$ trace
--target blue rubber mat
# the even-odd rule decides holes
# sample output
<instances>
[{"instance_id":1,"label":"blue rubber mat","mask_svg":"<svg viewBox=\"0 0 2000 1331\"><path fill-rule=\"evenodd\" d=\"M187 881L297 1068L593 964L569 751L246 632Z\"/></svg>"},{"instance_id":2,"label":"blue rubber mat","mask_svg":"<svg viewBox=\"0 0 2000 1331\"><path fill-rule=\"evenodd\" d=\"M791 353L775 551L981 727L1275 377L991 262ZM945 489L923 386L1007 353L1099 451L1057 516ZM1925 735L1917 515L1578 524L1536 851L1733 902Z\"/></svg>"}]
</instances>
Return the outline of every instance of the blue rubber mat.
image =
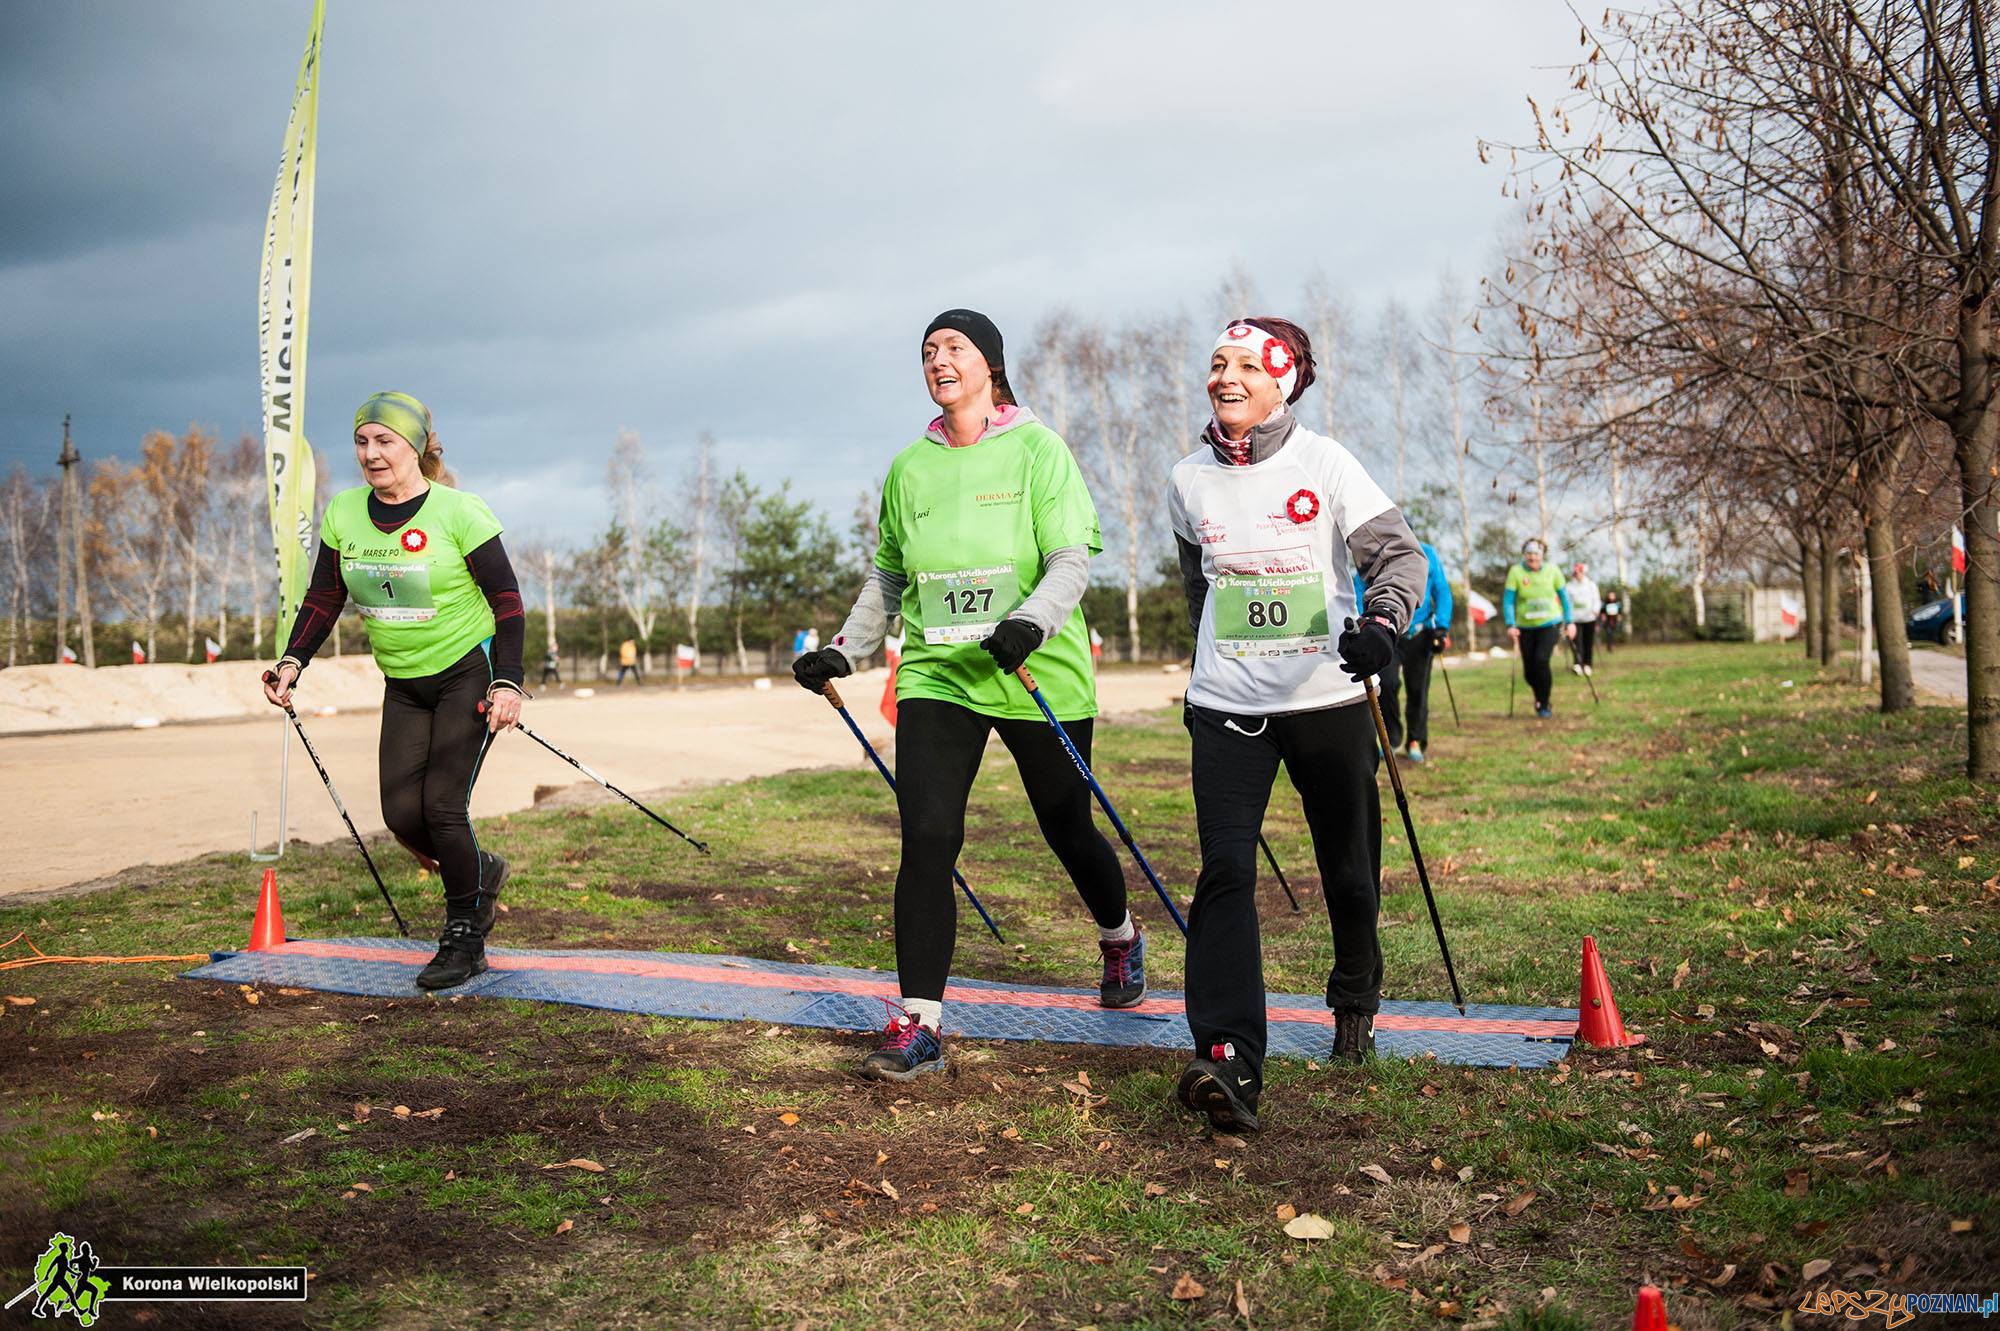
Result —
<instances>
[{"instance_id":1,"label":"blue rubber mat","mask_svg":"<svg viewBox=\"0 0 2000 1331\"><path fill-rule=\"evenodd\" d=\"M724 1021L742 1020L842 1030L879 1030L899 989L891 973L837 967L800 965L718 955L596 950L526 950L491 948L488 971L448 994L555 1002L611 1010ZM953 978L946 992L949 1032L960 1037L1178 1049L1190 1046L1182 993L1152 990L1138 1008L1119 1011L1100 1009L1094 990L1024 986ZM1463 1018L1447 1003L1384 1002L1375 1027L1379 1053L1475 1066L1543 1067L1565 1057L1576 1032L1576 1011L1519 1006L1472 1006ZM414 939L350 938L289 941L278 949L218 954L184 978L300 987L345 994L406 998L426 996L412 981L434 950L430 942ZM1269 1053L1323 1058L1332 1048L1332 1015L1318 996L1269 995Z\"/></svg>"}]
</instances>

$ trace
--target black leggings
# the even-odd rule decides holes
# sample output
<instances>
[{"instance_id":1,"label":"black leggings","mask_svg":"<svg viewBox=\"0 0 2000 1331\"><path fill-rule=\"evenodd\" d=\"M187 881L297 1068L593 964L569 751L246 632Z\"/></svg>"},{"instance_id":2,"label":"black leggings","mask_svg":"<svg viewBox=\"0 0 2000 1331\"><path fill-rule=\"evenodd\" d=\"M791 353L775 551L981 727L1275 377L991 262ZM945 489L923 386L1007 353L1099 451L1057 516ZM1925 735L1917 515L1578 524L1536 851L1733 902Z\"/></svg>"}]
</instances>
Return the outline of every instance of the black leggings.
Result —
<instances>
[{"instance_id":1,"label":"black leggings","mask_svg":"<svg viewBox=\"0 0 2000 1331\"><path fill-rule=\"evenodd\" d=\"M1124 876L1115 852L1093 823L1091 793L1047 721L993 718L950 702L913 698L898 703L896 769L902 840L894 907L897 966L904 997L939 1001L943 996L955 945L959 894L951 876L964 840L966 803L990 732L997 732L1012 755L1044 838L1062 864L1097 923L1106 929L1122 925L1127 912ZM1092 720L1065 721L1064 728L1087 763L1091 749Z\"/></svg>"},{"instance_id":2,"label":"black leggings","mask_svg":"<svg viewBox=\"0 0 2000 1331\"><path fill-rule=\"evenodd\" d=\"M490 739L486 719L477 708L494 676L484 647L476 647L452 666L428 677L386 680L378 761L382 809L388 829L409 848L439 864L448 917L473 913L481 903L481 855L468 813L469 797Z\"/></svg>"},{"instance_id":3,"label":"black leggings","mask_svg":"<svg viewBox=\"0 0 2000 1331\"><path fill-rule=\"evenodd\" d=\"M1537 627L1521 629L1519 643L1522 672L1538 706L1549 706L1553 680L1550 660L1562 628L1561 622L1557 622Z\"/></svg>"},{"instance_id":4,"label":"black leggings","mask_svg":"<svg viewBox=\"0 0 2000 1331\"><path fill-rule=\"evenodd\" d=\"M1576 658L1579 664L1590 666L1594 664L1594 642L1597 625L1596 621L1579 621L1577 625L1576 650Z\"/></svg>"},{"instance_id":5,"label":"black leggings","mask_svg":"<svg viewBox=\"0 0 2000 1331\"><path fill-rule=\"evenodd\" d=\"M1255 893L1259 834L1280 761L1298 790L1312 838L1333 936L1335 961L1326 986L1329 1007L1374 1013L1379 1009L1383 970L1378 934L1381 846L1380 802L1376 780L1377 742L1366 702L1280 716L1250 717L1194 707L1192 777L1202 861L1189 921L1185 983L1188 1022L1198 1055L1206 1058L1212 1045L1228 1041L1261 1077L1267 1033L1259 922Z\"/></svg>"}]
</instances>

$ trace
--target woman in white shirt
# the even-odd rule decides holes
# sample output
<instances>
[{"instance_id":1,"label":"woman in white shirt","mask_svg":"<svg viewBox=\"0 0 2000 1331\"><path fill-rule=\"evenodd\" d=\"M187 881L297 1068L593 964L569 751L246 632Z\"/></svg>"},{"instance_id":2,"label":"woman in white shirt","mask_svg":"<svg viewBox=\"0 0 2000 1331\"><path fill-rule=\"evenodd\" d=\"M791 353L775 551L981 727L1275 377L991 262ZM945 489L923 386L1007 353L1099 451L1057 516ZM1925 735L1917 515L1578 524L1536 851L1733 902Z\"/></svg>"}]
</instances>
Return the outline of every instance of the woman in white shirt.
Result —
<instances>
[{"instance_id":1,"label":"woman in white shirt","mask_svg":"<svg viewBox=\"0 0 2000 1331\"><path fill-rule=\"evenodd\" d=\"M1255 893L1257 836L1280 762L1296 785L1313 838L1335 940L1326 998L1336 1017L1334 1057L1359 1062L1370 1053L1383 975L1378 939L1380 834L1376 738L1362 683L1386 667L1425 585L1427 565L1418 542L1388 497L1341 444L1304 428L1288 408L1314 380L1311 346L1303 330L1283 319L1242 318L1225 327L1212 352L1207 389L1214 413L1195 450L1173 467L1168 501L1196 643L1185 716L1193 739L1192 775L1203 862L1190 915L1186 978L1188 1020L1197 1052L1179 1082L1178 1099L1221 1131L1255 1130L1266 1041L1265 996ZM1352 579L1360 572L1368 604L1356 606Z\"/></svg>"}]
</instances>

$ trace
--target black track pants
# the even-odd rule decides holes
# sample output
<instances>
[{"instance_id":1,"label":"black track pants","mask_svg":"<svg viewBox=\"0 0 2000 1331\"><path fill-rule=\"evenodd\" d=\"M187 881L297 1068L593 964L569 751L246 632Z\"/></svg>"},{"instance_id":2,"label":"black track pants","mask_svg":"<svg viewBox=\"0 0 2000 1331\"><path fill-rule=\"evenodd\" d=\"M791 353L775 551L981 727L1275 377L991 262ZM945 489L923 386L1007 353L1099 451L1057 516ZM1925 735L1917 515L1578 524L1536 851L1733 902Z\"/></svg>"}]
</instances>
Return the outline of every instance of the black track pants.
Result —
<instances>
[{"instance_id":1,"label":"black track pants","mask_svg":"<svg viewBox=\"0 0 2000 1331\"><path fill-rule=\"evenodd\" d=\"M1260 1075L1266 1046L1266 1011L1256 899L1257 840L1280 761L1297 787L1312 836L1333 934L1335 962L1326 987L1329 1007L1378 1011L1383 972L1378 933L1381 834L1380 806L1375 774L1376 738L1368 705L1364 702L1277 717L1240 717L1200 707L1193 709L1193 780L1202 862L1189 922L1186 969L1187 1014L1197 1053L1206 1057L1211 1046L1228 1040Z\"/></svg>"},{"instance_id":2,"label":"black track pants","mask_svg":"<svg viewBox=\"0 0 2000 1331\"><path fill-rule=\"evenodd\" d=\"M1594 647L1597 625L1596 621L1579 621L1577 625L1577 635L1575 643L1577 662L1588 667L1594 664Z\"/></svg>"},{"instance_id":3,"label":"black track pants","mask_svg":"<svg viewBox=\"0 0 2000 1331\"><path fill-rule=\"evenodd\" d=\"M1519 648L1523 675L1532 692L1537 705L1547 706L1550 701L1552 682L1551 657L1562 628L1561 622L1557 622L1534 628L1520 629Z\"/></svg>"},{"instance_id":4,"label":"black track pants","mask_svg":"<svg viewBox=\"0 0 2000 1331\"><path fill-rule=\"evenodd\" d=\"M444 672L419 678L386 680L379 753L382 810L388 829L410 848L438 862L448 916L469 914L479 906L481 888L479 850L468 814L469 797L490 738L485 717L477 710L493 677L485 649L476 647Z\"/></svg>"},{"instance_id":5,"label":"black track pants","mask_svg":"<svg viewBox=\"0 0 2000 1331\"><path fill-rule=\"evenodd\" d=\"M1406 698L1405 708L1407 737L1409 742L1428 747L1428 721L1431 681L1434 659L1434 630L1425 629L1400 641L1399 650L1402 660L1401 676Z\"/></svg>"},{"instance_id":6,"label":"black track pants","mask_svg":"<svg viewBox=\"0 0 2000 1331\"><path fill-rule=\"evenodd\" d=\"M1092 822L1092 794L1046 720L997 719L939 699L909 699L898 703L896 769L902 841L894 907L897 966L903 996L938 1001L943 995L956 941L958 892L951 875L964 841L966 804L990 732L997 732L1013 757L1043 836L1069 875L1098 925L1110 929L1122 924L1127 912L1125 881L1116 853ZM1088 763L1094 722L1088 719L1063 723L1068 734Z\"/></svg>"}]
</instances>

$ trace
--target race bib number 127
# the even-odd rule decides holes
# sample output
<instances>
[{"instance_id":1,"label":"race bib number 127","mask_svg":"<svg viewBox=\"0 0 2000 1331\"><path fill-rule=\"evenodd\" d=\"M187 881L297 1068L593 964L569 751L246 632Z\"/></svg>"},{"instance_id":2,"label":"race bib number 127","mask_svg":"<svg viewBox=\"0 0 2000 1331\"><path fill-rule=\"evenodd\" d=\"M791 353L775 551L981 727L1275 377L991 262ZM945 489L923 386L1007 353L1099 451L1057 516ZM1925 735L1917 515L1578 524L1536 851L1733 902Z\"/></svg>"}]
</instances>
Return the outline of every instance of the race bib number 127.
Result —
<instances>
[{"instance_id":1,"label":"race bib number 127","mask_svg":"<svg viewBox=\"0 0 2000 1331\"><path fill-rule=\"evenodd\" d=\"M1008 563L982 567L940 572L918 571L915 575L925 643L934 645L973 642L985 639L1019 602L1019 586L1014 564Z\"/></svg>"}]
</instances>

